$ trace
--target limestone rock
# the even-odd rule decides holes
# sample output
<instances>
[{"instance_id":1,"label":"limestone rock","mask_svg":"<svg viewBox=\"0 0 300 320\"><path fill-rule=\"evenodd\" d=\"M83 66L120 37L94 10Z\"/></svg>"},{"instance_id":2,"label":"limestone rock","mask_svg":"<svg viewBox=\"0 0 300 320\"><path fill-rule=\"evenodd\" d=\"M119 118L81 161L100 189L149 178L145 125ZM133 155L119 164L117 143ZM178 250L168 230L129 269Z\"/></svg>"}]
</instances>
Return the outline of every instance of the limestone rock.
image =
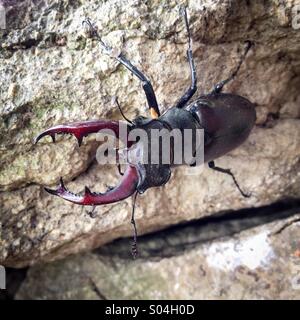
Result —
<instances>
[{"instance_id":1,"label":"limestone rock","mask_svg":"<svg viewBox=\"0 0 300 320\"><path fill-rule=\"evenodd\" d=\"M300 249L299 244L300 216L299 214L283 220L270 223L243 231L230 237L226 237L203 243L194 243L192 248L184 248L183 244L176 246L164 241L164 249L172 246L172 254L161 258L160 236L150 237L145 241L143 249L151 251L153 255L135 261L110 254L91 253L73 256L61 261L30 268L27 276L16 296L17 299L188 299L300 299ZM190 237L193 233L187 232L182 240ZM208 235L215 230L206 228Z\"/></svg>"}]
</instances>

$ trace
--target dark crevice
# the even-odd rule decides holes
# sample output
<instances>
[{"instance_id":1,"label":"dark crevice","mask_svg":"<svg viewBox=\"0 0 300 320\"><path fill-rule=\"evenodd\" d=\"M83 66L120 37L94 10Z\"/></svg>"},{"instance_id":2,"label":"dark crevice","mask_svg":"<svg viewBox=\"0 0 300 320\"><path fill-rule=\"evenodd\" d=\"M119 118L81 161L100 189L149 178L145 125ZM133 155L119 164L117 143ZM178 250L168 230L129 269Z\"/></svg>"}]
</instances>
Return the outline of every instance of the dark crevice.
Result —
<instances>
[{"instance_id":1,"label":"dark crevice","mask_svg":"<svg viewBox=\"0 0 300 320\"><path fill-rule=\"evenodd\" d=\"M3 300L10 300L14 299L14 297L20 286L25 279L27 274L28 268L17 269L11 268L6 268L6 289L4 290L0 290L0 301Z\"/></svg>"},{"instance_id":2,"label":"dark crevice","mask_svg":"<svg viewBox=\"0 0 300 320\"><path fill-rule=\"evenodd\" d=\"M67 41L67 37L65 35L61 34L52 33L48 33L44 35L37 38L38 39L29 38L23 41L22 41L5 46L2 49L0 46L0 53L4 54L4 55L9 52L9 53L14 54L16 51L21 50L28 50L32 48L36 48L47 49L55 47L61 47L65 46ZM5 57L10 59L11 54Z\"/></svg>"},{"instance_id":3,"label":"dark crevice","mask_svg":"<svg viewBox=\"0 0 300 320\"><path fill-rule=\"evenodd\" d=\"M32 49L30 48L36 47L39 45L42 40L42 38L38 38L40 39L27 39L18 43L12 44L1 49L4 51L8 51L13 53L20 49L25 50Z\"/></svg>"},{"instance_id":4,"label":"dark crevice","mask_svg":"<svg viewBox=\"0 0 300 320\"><path fill-rule=\"evenodd\" d=\"M25 41L20 43L20 46L24 49L26 50L31 48L34 47L38 46L38 45L41 41L43 39L28 39Z\"/></svg>"},{"instance_id":5,"label":"dark crevice","mask_svg":"<svg viewBox=\"0 0 300 320\"><path fill-rule=\"evenodd\" d=\"M202 218L170 227L164 230L155 232L138 237L139 257L143 259L169 257L181 254L183 251L193 249L196 245L221 238L235 235L245 230L266 224L274 221L288 218L300 212L300 199L286 199L273 204L256 208L247 208L235 211L231 211L223 212L213 216ZM95 250L96 253L107 256L117 256L123 259L132 259L130 253L130 248L131 238L125 238L116 240L109 244Z\"/></svg>"},{"instance_id":6,"label":"dark crevice","mask_svg":"<svg viewBox=\"0 0 300 320\"><path fill-rule=\"evenodd\" d=\"M139 254L139 259L157 260L166 257L176 256L194 248L199 244L211 241L225 237L233 236L245 230L279 220L290 218L300 212L300 199L291 198L280 201L273 204L255 208L249 208L233 211L225 211L209 217L202 218L170 227L164 230L151 233L138 238ZM98 254L112 261L111 258L115 257L132 261L132 257L130 251L130 245L132 237L113 241L113 242L95 250L94 253ZM12 300L26 276L28 268L18 269L6 268L6 284L7 290L0 290L0 300ZM108 299L100 290L92 278L88 277L93 290L101 300ZM281 233L284 229L300 219L295 217L295 219L290 221L273 234Z\"/></svg>"},{"instance_id":7,"label":"dark crevice","mask_svg":"<svg viewBox=\"0 0 300 320\"><path fill-rule=\"evenodd\" d=\"M280 119L280 116L279 112L275 112L277 113L268 113L266 119L262 125L260 126L263 128L272 128L277 124L279 119Z\"/></svg>"}]
</instances>

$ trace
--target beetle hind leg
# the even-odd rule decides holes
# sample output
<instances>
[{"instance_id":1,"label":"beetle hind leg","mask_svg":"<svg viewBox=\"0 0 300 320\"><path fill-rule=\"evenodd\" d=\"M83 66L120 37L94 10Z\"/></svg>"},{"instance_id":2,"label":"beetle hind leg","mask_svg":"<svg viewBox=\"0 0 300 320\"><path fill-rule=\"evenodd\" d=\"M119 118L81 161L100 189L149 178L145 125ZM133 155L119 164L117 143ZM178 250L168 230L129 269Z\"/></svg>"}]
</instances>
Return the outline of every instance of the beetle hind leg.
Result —
<instances>
[{"instance_id":1,"label":"beetle hind leg","mask_svg":"<svg viewBox=\"0 0 300 320\"><path fill-rule=\"evenodd\" d=\"M230 175L232 178L235 185L243 197L248 198L252 195L244 192L240 187L234 175L231 171L230 169L226 169L216 166L215 165L214 161L209 161L208 164L209 168L210 168L218 172L224 173Z\"/></svg>"}]
</instances>

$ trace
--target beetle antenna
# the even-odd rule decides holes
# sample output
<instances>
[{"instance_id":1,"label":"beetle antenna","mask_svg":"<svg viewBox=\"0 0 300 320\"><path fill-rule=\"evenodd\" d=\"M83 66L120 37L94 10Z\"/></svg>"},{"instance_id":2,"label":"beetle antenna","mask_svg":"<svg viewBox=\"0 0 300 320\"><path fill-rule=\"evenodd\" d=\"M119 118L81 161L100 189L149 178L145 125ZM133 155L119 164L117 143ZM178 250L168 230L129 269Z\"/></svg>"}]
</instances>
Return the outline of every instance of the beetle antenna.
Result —
<instances>
[{"instance_id":1,"label":"beetle antenna","mask_svg":"<svg viewBox=\"0 0 300 320\"><path fill-rule=\"evenodd\" d=\"M126 121L132 125L133 125L133 122L126 117L122 110L120 105L118 101L118 99L119 98L115 97L115 101L118 108L122 116Z\"/></svg>"},{"instance_id":2,"label":"beetle antenna","mask_svg":"<svg viewBox=\"0 0 300 320\"><path fill-rule=\"evenodd\" d=\"M137 230L135 220L135 213L136 201L138 193L138 191L135 192L133 199L133 203L132 212L131 223L133 226L133 231L134 231L133 235L133 239L132 248L131 252L134 259L136 258L138 254L137 239Z\"/></svg>"}]
</instances>

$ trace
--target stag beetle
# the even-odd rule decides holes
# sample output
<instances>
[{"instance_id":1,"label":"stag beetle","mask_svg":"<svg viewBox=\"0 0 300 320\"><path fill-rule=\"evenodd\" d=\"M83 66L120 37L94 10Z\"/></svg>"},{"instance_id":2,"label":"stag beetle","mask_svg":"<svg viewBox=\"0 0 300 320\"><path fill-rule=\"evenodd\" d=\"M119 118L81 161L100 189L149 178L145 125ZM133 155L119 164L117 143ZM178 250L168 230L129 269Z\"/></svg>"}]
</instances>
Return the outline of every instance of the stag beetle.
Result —
<instances>
[{"instance_id":1,"label":"stag beetle","mask_svg":"<svg viewBox=\"0 0 300 320\"><path fill-rule=\"evenodd\" d=\"M214 160L224 155L238 146L246 140L255 123L256 117L255 106L245 98L237 95L222 92L223 86L235 78L251 46L251 42L247 40L245 51L232 74L226 79L216 84L211 92L201 95L192 102L188 104L197 89L197 76L192 51L192 42L186 9L181 7L181 14L184 20L188 39L187 57L189 64L191 76L191 84L189 88L174 106L161 115L153 88L148 78L129 61L122 53L118 55L114 54L113 49L104 43L90 20L86 19L83 23L88 26L89 36L98 41L106 53L114 58L140 80L145 94L151 117L147 118L140 116L132 121L126 118L117 101L117 106L125 119L128 132L136 128L140 128L148 132L153 128L171 130L175 128L182 130L188 128L194 131L198 129L204 130L204 162L208 163L209 168L230 175L241 194L245 197L251 196L241 189L230 169L221 168L215 165ZM60 186L55 190L44 188L47 192L79 205L89 205L93 206L118 202L134 194L134 204L138 193L142 193L149 188L162 186L170 179L172 163L168 164L134 163L129 162L125 171L122 179L118 186L111 188L105 193L92 193L87 186L83 194L75 194L66 189L61 178ZM110 129L119 138L119 125L121 121L96 120L92 121L80 122L56 126L46 130L36 137L35 143L45 136L50 135L55 142L55 134L68 133L76 137L80 145L84 136L97 132L102 129ZM135 258L137 254L136 239L137 235L134 217L134 205L131 222L134 227L134 240L132 253ZM127 143L128 153L135 152L144 146L138 143ZM182 164L194 166L196 162Z\"/></svg>"}]
</instances>

